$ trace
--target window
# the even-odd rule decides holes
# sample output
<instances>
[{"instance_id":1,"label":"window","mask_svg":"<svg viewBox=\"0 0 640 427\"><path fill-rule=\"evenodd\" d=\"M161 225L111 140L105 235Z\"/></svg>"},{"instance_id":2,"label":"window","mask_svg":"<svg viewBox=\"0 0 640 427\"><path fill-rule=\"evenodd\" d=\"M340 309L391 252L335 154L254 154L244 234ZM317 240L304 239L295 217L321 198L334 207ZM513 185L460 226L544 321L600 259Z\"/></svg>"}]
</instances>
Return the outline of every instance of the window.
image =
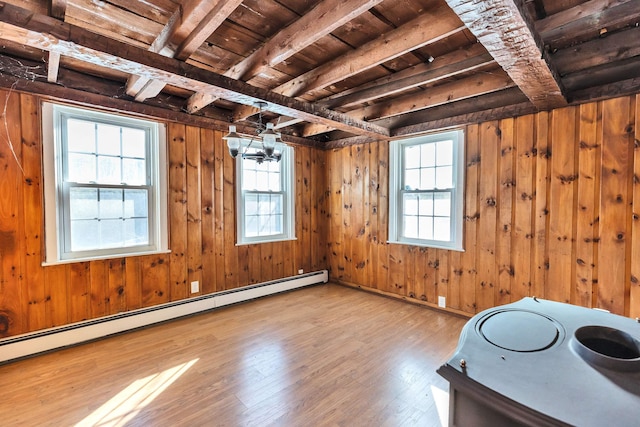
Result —
<instances>
[{"instance_id":1,"label":"window","mask_svg":"<svg viewBox=\"0 0 640 427\"><path fill-rule=\"evenodd\" d=\"M165 148L164 127L159 123L53 104L45 103L43 109L46 251L46 264L165 251L167 247Z\"/></svg>"},{"instance_id":2,"label":"window","mask_svg":"<svg viewBox=\"0 0 640 427\"><path fill-rule=\"evenodd\" d=\"M237 226L238 244L243 244L294 239L293 169L293 148L284 145L275 148L282 153L281 161L261 162L249 159L243 159L240 155L236 158L237 164L237 199L238 213ZM251 152L254 148L248 148L247 152Z\"/></svg>"},{"instance_id":3,"label":"window","mask_svg":"<svg viewBox=\"0 0 640 427\"><path fill-rule=\"evenodd\" d=\"M464 183L463 171L464 159L464 138L462 130L458 130L391 142L390 150L390 204L389 239L391 243L400 243L458 250L462 250L463 193Z\"/></svg>"}]
</instances>

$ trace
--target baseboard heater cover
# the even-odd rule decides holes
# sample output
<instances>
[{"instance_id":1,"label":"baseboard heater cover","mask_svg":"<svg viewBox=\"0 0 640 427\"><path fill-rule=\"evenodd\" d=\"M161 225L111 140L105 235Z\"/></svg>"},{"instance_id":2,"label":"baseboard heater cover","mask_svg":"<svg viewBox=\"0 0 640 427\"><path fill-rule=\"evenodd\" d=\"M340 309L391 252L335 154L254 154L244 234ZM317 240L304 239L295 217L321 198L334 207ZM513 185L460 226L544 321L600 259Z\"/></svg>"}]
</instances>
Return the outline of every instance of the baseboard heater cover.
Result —
<instances>
[{"instance_id":1,"label":"baseboard heater cover","mask_svg":"<svg viewBox=\"0 0 640 427\"><path fill-rule=\"evenodd\" d=\"M0 363L3 363L105 337L119 333L233 304L316 284L328 282L328 270L323 270L309 273L281 279L182 300L130 311L81 322L20 335L0 340Z\"/></svg>"}]
</instances>

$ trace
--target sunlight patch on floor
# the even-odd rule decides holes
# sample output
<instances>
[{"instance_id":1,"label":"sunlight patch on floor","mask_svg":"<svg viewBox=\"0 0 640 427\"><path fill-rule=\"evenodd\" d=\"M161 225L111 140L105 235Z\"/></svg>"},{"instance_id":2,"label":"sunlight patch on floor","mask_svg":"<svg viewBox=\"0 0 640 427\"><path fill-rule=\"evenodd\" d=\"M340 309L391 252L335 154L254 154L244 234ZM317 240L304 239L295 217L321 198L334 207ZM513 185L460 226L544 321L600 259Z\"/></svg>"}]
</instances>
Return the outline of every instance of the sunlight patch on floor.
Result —
<instances>
[{"instance_id":1,"label":"sunlight patch on floor","mask_svg":"<svg viewBox=\"0 0 640 427\"><path fill-rule=\"evenodd\" d=\"M98 427L112 427L123 426L132 419L145 407L149 404L200 359L196 359L176 366L166 370L135 381L99 408L77 424L76 427L87 427L91 426Z\"/></svg>"},{"instance_id":2,"label":"sunlight patch on floor","mask_svg":"<svg viewBox=\"0 0 640 427\"><path fill-rule=\"evenodd\" d=\"M431 384L431 390L433 398L435 402L441 426L444 427L448 426L449 404L449 393Z\"/></svg>"}]
</instances>

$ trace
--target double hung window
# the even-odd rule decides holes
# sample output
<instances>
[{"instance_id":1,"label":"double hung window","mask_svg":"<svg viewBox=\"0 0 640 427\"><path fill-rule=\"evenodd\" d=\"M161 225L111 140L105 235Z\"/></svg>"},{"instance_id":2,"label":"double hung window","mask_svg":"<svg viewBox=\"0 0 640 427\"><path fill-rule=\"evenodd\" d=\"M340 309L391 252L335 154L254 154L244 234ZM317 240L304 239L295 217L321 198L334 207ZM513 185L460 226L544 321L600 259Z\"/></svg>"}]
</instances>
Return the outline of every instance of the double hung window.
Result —
<instances>
[{"instance_id":1,"label":"double hung window","mask_svg":"<svg viewBox=\"0 0 640 427\"><path fill-rule=\"evenodd\" d=\"M45 147L45 191L46 255L47 263L164 251L167 247L165 153L163 127L158 123L116 115L46 103L43 107L43 124Z\"/></svg>"},{"instance_id":2,"label":"double hung window","mask_svg":"<svg viewBox=\"0 0 640 427\"><path fill-rule=\"evenodd\" d=\"M239 155L237 159L237 197L238 215L237 224L238 244L243 244L294 239L293 168L293 148L282 145L275 149L282 154L280 162L268 161L260 162L249 159L244 159ZM250 147L242 151L249 152L254 149Z\"/></svg>"},{"instance_id":3,"label":"double hung window","mask_svg":"<svg viewBox=\"0 0 640 427\"><path fill-rule=\"evenodd\" d=\"M390 242L462 250L463 188L463 177L464 141L462 131L450 131L411 139L392 141L390 149L390 209L389 238Z\"/></svg>"}]
</instances>

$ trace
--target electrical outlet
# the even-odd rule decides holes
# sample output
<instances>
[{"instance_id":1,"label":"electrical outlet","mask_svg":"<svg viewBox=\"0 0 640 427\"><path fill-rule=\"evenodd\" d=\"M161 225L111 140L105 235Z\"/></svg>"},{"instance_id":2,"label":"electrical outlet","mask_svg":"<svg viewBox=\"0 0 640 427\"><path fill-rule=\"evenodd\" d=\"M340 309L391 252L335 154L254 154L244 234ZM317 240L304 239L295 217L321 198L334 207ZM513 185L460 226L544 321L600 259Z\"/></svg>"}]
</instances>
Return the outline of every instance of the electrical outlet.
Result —
<instances>
[{"instance_id":1,"label":"electrical outlet","mask_svg":"<svg viewBox=\"0 0 640 427\"><path fill-rule=\"evenodd\" d=\"M442 296L438 296L438 306L442 308L445 308L446 306L446 297Z\"/></svg>"},{"instance_id":2,"label":"electrical outlet","mask_svg":"<svg viewBox=\"0 0 640 427\"><path fill-rule=\"evenodd\" d=\"M299 269L298 272L298 274L303 274L304 272L304 270L303 269Z\"/></svg>"},{"instance_id":3,"label":"electrical outlet","mask_svg":"<svg viewBox=\"0 0 640 427\"><path fill-rule=\"evenodd\" d=\"M199 292L199 281L192 281L191 284L191 293L195 293Z\"/></svg>"}]
</instances>

